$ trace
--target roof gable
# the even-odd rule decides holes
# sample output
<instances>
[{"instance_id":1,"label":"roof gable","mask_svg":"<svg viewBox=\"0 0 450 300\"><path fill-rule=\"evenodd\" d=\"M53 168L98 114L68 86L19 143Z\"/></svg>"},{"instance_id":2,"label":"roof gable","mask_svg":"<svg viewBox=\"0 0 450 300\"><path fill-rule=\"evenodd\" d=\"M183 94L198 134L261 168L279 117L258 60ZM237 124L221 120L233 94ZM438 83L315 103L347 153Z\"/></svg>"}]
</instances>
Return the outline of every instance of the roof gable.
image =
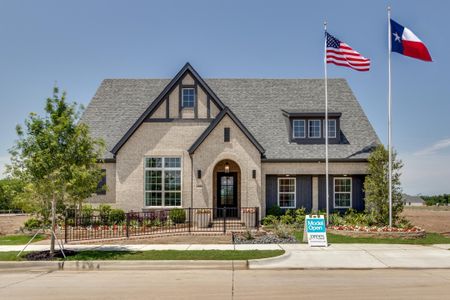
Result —
<instances>
[{"instance_id":1,"label":"roof gable","mask_svg":"<svg viewBox=\"0 0 450 300\"><path fill-rule=\"evenodd\" d=\"M111 152L115 155L126 142L133 134L144 121L148 117L156 110L168 95L186 74L190 74L199 84L211 97L211 98L220 109L222 109L226 106L222 102L195 70L188 62L184 66L169 83L152 103L148 107L135 122L131 127L119 141L112 149Z\"/></svg>"},{"instance_id":2,"label":"roof gable","mask_svg":"<svg viewBox=\"0 0 450 300\"><path fill-rule=\"evenodd\" d=\"M225 107L214 120L199 137L188 150L189 154L193 154L196 150L216 127L221 121L224 117L228 115L238 127L251 142L258 150L262 154L264 154L265 150L258 142L249 131L236 116L228 107Z\"/></svg>"}]
</instances>

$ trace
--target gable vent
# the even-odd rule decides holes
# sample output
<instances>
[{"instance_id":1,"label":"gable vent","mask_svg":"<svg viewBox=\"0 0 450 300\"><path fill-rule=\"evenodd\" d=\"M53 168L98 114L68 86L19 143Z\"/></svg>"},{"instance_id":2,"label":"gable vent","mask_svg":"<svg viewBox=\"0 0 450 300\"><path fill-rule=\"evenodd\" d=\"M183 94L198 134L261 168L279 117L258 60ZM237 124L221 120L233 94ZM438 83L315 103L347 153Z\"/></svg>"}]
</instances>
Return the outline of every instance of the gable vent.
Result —
<instances>
[{"instance_id":1,"label":"gable vent","mask_svg":"<svg viewBox=\"0 0 450 300\"><path fill-rule=\"evenodd\" d=\"M226 127L224 129L224 142L230 142L230 128Z\"/></svg>"}]
</instances>

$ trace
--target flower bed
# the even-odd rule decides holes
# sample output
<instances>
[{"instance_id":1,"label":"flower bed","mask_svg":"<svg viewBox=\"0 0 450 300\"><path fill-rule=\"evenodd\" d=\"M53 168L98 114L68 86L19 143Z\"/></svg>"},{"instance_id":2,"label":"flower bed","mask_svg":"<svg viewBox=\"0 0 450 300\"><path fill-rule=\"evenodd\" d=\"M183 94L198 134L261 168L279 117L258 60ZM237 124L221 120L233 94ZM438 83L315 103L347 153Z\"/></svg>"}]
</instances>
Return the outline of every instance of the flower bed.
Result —
<instances>
[{"instance_id":1,"label":"flower bed","mask_svg":"<svg viewBox=\"0 0 450 300\"><path fill-rule=\"evenodd\" d=\"M330 226L327 230L328 233L353 237L363 237L386 238L391 238L412 239L421 238L425 237L426 233L424 230L418 227L405 228L389 227L363 226L341 225L336 226Z\"/></svg>"}]
</instances>

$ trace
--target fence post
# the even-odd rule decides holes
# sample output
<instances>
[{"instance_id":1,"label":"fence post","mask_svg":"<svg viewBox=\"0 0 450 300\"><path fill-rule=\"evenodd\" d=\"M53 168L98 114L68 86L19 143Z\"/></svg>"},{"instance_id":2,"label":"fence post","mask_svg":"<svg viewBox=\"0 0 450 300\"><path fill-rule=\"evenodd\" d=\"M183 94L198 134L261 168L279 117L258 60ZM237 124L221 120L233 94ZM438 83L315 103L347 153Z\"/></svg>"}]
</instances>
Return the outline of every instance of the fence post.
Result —
<instances>
[{"instance_id":1,"label":"fence post","mask_svg":"<svg viewBox=\"0 0 450 300\"><path fill-rule=\"evenodd\" d=\"M66 210L65 214L64 223L64 239L66 245L67 243L67 216L68 214Z\"/></svg>"},{"instance_id":2,"label":"fence post","mask_svg":"<svg viewBox=\"0 0 450 300\"><path fill-rule=\"evenodd\" d=\"M226 214L227 210L226 207L221 208L223 209L223 232L225 235L226 231Z\"/></svg>"},{"instance_id":3,"label":"fence post","mask_svg":"<svg viewBox=\"0 0 450 300\"><path fill-rule=\"evenodd\" d=\"M193 208L189 207L188 212L188 218L189 216L188 222L189 220L188 227L188 232L191 233L192 219L192 209Z\"/></svg>"},{"instance_id":4,"label":"fence post","mask_svg":"<svg viewBox=\"0 0 450 300\"><path fill-rule=\"evenodd\" d=\"M126 237L129 238L129 232L130 220L129 213L126 213Z\"/></svg>"}]
</instances>

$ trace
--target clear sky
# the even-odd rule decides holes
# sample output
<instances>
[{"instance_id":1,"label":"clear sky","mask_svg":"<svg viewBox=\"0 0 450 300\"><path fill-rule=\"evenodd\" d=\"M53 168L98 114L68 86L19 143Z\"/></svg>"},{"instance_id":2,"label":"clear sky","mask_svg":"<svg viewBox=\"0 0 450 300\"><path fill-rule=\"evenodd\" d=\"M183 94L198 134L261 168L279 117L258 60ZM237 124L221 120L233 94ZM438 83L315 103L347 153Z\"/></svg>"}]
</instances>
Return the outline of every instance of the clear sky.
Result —
<instances>
[{"instance_id":1,"label":"clear sky","mask_svg":"<svg viewBox=\"0 0 450 300\"><path fill-rule=\"evenodd\" d=\"M405 164L402 177L404 190L411 194L450 193L450 87L448 74L450 69L450 27L447 19L450 8L450 1L282 1L206 1L92 1L39 1L1 0L0 5L0 169L9 158L8 151L16 137L14 127L25 119L29 112L42 112L44 101L50 95L55 82L68 93L69 99L87 105L103 78L171 78L188 60L203 77L298 78L323 78L323 21L327 19L329 32L372 60L371 72L362 73L329 65L329 76L346 78L382 141L387 143L387 5L391 4L393 19L412 30L428 47L435 62L427 63L392 53L393 83L393 137L394 145Z\"/></svg>"}]
</instances>

